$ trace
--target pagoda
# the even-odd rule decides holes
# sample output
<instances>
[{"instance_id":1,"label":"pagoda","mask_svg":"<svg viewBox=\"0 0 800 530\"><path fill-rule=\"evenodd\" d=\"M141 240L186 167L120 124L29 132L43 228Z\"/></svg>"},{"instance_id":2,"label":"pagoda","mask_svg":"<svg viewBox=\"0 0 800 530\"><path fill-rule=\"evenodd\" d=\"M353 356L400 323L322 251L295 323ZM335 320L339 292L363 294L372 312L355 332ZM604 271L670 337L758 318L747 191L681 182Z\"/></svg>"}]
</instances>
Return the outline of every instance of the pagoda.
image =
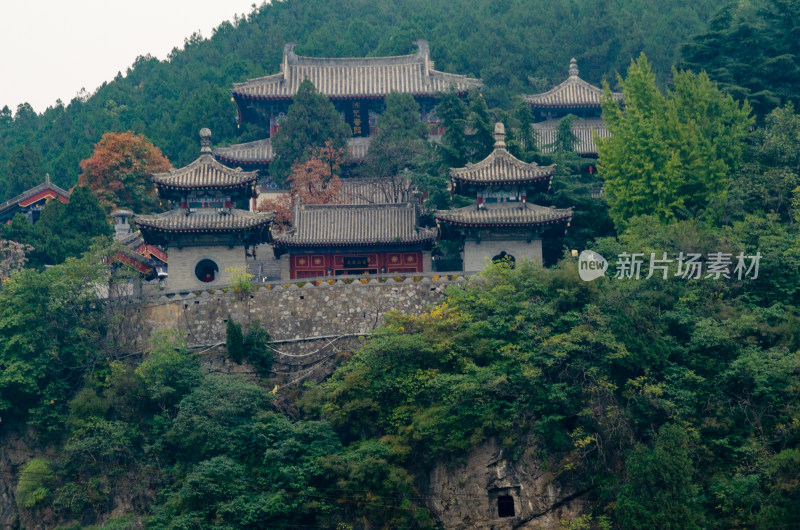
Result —
<instances>
[{"instance_id":1,"label":"pagoda","mask_svg":"<svg viewBox=\"0 0 800 530\"><path fill-rule=\"evenodd\" d=\"M288 279L333 276L373 274L406 274L427 272L431 270L431 248L436 238L436 229L418 227L419 206L410 202L385 204L346 204L305 205L298 201L295 206L291 228L271 235L275 256L281 260L281 278Z\"/></svg>"},{"instance_id":2,"label":"pagoda","mask_svg":"<svg viewBox=\"0 0 800 530\"><path fill-rule=\"evenodd\" d=\"M248 248L267 241L272 214L256 213L236 208L236 202L246 204L255 194L256 172L248 172L228 167L215 160L211 153L211 131L205 128L200 131L201 143L201 156L186 167L151 176L160 197L169 202L171 209L165 213L154 215L138 215L134 220L147 244L166 247L169 264L167 285L171 290L192 289L227 285L230 281L233 268L245 268Z\"/></svg>"},{"instance_id":3,"label":"pagoda","mask_svg":"<svg viewBox=\"0 0 800 530\"><path fill-rule=\"evenodd\" d=\"M557 132L559 121L569 113L578 117L570 127L577 140L575 150L577 154L589 157L597 157L597 149L593 136L606 137L610 135L602 120L602 106L603 90L580 78L577 62L573 57L570 62L568 78L560 84L544 93L522 96L530 105L537 121L534 125L540 149L544 152L551 152L557 139ZM622 93L612 93L612 98L618 101L622 100Z\"/></svg>"},{"instance_id":4,"label":"pagoda","mask_svg":"<svg viewBox=\"0 0 800 530\"><path fill-rule=\"evenodd\" d=\"M506 259L512 262L524 258L542 264L542 239L545 231L560 226L568 226L573 214L572 209L559 209L532 204L527 201L528 196L548 189L554 175L554 166L540 166L535 163L524 163L506 151L504 125L498 122L495 126L495 144L493 152L481 162L450 170L450 194L476 196L476 204L461 208L437 211L434 215L440 230L440 238L461 240L464 244L463 257L463 267L465 271L477 271L482 269L491 261Z\"/></svg>"}]
</instances>

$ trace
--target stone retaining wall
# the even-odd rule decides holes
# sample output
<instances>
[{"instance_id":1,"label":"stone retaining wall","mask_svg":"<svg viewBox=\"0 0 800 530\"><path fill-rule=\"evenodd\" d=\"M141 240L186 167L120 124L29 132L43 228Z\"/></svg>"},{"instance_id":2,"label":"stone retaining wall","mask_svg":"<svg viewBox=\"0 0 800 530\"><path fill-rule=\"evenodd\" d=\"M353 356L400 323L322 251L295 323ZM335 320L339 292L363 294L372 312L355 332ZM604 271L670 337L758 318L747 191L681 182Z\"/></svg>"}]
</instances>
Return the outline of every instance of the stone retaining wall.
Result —
<instances>
[{"instance_id":1,"label":"stone retaining wall","mask_svg":"<svg viewBox=\"0 0 800 530\"><path fill-rule=\"evenodd\" d=\"M225 342L227 319L232 318L244 327L249 321L258 320L276 342L275 370L293 373L310 367L341 350L350 350L357 346L360 335L365 335L380 324L385 313L395 309L408 314L419 314L442 300L447 286L465 283L466 279L459 275L429 275L405 277L362 278L339 280L296 281L288 283L275 283L255 286L250 293L243 295L228 289L165 293L145 299L143 304L121 299L116 306L123 322L120 335L115 339L122 351L135 352L147 350L152 332L167 329L177 329L185 338L190 347L207 347Z\"/></svg>"}]
</instances>

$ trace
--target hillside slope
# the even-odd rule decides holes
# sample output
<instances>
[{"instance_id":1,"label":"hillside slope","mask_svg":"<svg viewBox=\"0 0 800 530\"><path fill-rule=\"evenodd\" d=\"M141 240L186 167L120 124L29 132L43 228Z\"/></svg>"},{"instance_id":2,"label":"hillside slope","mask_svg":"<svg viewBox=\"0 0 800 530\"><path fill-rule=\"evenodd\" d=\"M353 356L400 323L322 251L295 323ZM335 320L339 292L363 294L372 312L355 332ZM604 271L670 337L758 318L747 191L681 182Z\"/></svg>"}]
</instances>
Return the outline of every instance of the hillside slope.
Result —
<instances>
[{"instance_id":1,"label":"hillside slope","mask_svg":"<svg viewBox=\"0 0 800 530\"><path fill-rule=\"evenodd\" d=\"M2 196L10 154L28 145L41 155L42 166L60 186L72 186L77 180L79 161L90 155L93 146L104 132L132 130L149 136L175 165L187 164L196 154L196 131L205 125L213 130L215 143L241 142L258 138L262 132L235 126L236 111L227 91L232 83L277 71L285 41L298 42L297 53L314 56L379 56L412 52L415 38L427 38L437 69L480 77L485 81L484 94L490 107L507 107L517 93L543 91L564 78L570 57L578 58L583 78L597 83L605 76L613 81L615 72L623 70L632 58L644 50L661 76L667 76L680 44L705 28L705 21L725 0L701 0L688 4L664 1L612 0L604 2L497 0L396 0L392 2L301 0L287 0L257 7L248 17L221 24L209 40L193 34L164 61L142 56L126 71L88 97L78 98L38 115L28 106L0 111L0 192Z\"/></svg>"}]
</instances>

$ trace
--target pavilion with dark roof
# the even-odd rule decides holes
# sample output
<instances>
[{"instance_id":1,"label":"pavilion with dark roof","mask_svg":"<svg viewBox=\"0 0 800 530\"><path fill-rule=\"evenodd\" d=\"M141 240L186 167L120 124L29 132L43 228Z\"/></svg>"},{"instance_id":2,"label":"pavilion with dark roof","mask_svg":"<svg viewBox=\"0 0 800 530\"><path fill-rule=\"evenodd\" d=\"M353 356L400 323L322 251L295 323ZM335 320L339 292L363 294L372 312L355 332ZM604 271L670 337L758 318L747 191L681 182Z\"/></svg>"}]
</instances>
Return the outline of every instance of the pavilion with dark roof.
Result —
<instances>
[{"instance_id":1,"label":"pavilion with dark roof","mask_svg":"<svg viewBox=\"0 0 800 530\"><path fill-rule=\"evenodd\" d=\"M498 122L495 127L495 147L492 153L481 162L450 170L450 184L451 194L474 195L477 199L475 204L461 208L437 211L434 216L440 229L440 238L462 241L464 245L463 256L464 271L480 271L491 261L507 259L513 262L523 257L542 264L542 239L545 232L553 228L568 226L573 214L571 209L559 209L531 204L526 199L534 192L547 190L554 175L554 166L540 166L535 163L524 163L506 151L504 125Z\"/></svg>"},{"instance_id":2,"label":"pavilion with dark roof","mask_svg":"<svg viewBox=\"0 0 800 530\"><path fill-rule=\"evenodd\" d=\"M275 256L281 259L281 274L283 279L387 273L420 273L431 271L431 259L430 250L437 236L436 229L418 227L418 207L411 203L343 205L305 205L298 202L295 206L291 229L273 233L271 238L275 251Z\"/></svg>"},{"instance_id":3,"label":"pavilion with dark roof","mask_svg":"<svg viewBox=\"0 0 800 530\"><path fill-rule=\"evenodd\" d=\"M353 136L369 136L377 118L383 109L383 99L391 92L410 94L419 102L424 118L436 106L442 94L452 90L459 94L465 94L472 89L481 89L481 80L435 70L427 41L417 40L417 53L402 56L355 58L323 58L299 56L294 53L295 43L285 45L279 73L234 84L230 92L238 109L240 122L269 124L271 137L279 125L280 118L287 112L293 97L304 80L309 79L318 91L330 98L353 130Z\"/></svg>"},{"instance_id":4,"label":"pavilion with dark roof","mask_svg":"<svg viewBox=\"0 0 800 530\"><path fill-rule=\"evenodd\" d=\"M258 213L236 208L238 204L246 205L255 194L256 173L230 168L215 160L211 153L210 130L201 129L201 156L186 167L154 175L152 179L161 198L169 201L171 208L168 212L154 215L139 215L133 219L147 244L161 246L167 249L169 264L167 286L171 289L195 289L217 285L228 285L234 268L245 269L247 249L267 241L272 214Z\"/></svg>"},{"instance_id":5,"label":"pavilion with dark roof","mask_svg":"<svg viewBox=\"0 0 800 530\"><path fill-rule=\"evenodd\" d=\"M572 124L572 132L578 140L574 148L579 155L596 157L597 153L593 135L606 138L609 134L601 118L602 108L603 89L591 84L580 78L577 62L573 57L570 62L568 78L557 86L543 93L522 96L529 103L537 121L534 125L537 135L537 141L541 150L546 153L553 151L557 138L557 130L560 120L569 113L578 117ZM618 101L622 100L622 93L612 93L612 98Z\"/></svg>"},{"instance_id":6,"label":"pavilion with dark roof","mask_svg":"<svg viewBox=\"0 0 800 530\"><path fill-rule=\"evenodd\" d=\"M69 192L54 184L50 180L49 175L45 175L45 182L25 191L17 196L10 199L0 204L0 223L10 223L14 216L19 213L25 215L31 223L37 221L47 202L54 199L64 203L68 203L70 196Z\"/></svg>"}]
</instances>

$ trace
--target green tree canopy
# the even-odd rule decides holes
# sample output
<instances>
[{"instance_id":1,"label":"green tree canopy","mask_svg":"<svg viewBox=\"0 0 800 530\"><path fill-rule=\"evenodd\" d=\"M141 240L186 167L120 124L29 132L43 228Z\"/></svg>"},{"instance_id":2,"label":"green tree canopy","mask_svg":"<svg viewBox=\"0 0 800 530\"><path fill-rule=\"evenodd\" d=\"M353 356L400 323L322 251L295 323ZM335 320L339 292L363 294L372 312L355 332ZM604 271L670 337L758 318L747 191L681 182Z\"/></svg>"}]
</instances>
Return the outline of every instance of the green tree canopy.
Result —
<instances>
[{"instance_id":1,"label":"green tree canopy","mask_svg":"<svg viewBox=\"0 0 800 530\"><path fill-rule=\"evenodd\" d=\"M797 43L797 37L800 32L800 4L792 0L767 0L762 2L756 1L732 2L721 9L713 16L706 32L696 36L681 48L680 68L706 72L712 80L716 81L723 92L730 94L740 101L748 100L758 115L764 116L777 106L793 103L795 107L800 106L800 97L796 88L800 85L800 54Z\"/></svg>"},{"instance_id":2,"label":"green tree canopy","mask_svg":"<svg viewBox=\"0 0 800 530\"><path fill-rule=\"evenodd\" d=\"M753 122L748 104L739 105L729 96L723 95L704 73L673 72L674 87L664 94L657 87L654 75L644 55L630 65L625 79L619 79L624 95L624 106L612 99L607 84L602 113L612 137L598 139L600 175L606 180L605 188L611 216L618 228L635 215L652 214L666 220L715 214L723 206L730 179L741 163L745 139Z\"/></svg>"},{"instance_id":3,"label":"green tree canopy","mask_svg":"<svg viewBox=\"0 0 800 530\"><path fill-rule=\"evenodd\" d=\"M3 191L2 182L0 182L0 192L0 198L3 201L16 196L44 181L44 172L38 152L29 144L24 144L11 152L8 160L6 172L5 188Z\"/></svg>"},{"instance_id":4,"label":"green tree canopy","mask_svg":"<svg viewBox=\"0 0 800 530\"><path fill-rule=\"evenodd\" d=\"M79 257L90 249L95 238L112 236L112 228L97 198L87 186L78 186L73 189L69 203L65 204L55 200L48 201L38 221L33 225L22 215L16 215L5 231L5 238L33 247L29 255L29 265L36 268L62 263L67 257Z\"/></svg>"},{"instance_id":5,"label":"green tree canopy","mask_svg":"<svg viewBox=\"0 0 800 530\"><path fill-rule=\"evenodd\" d=\"M287 179L294 164L307 162L314 152L323 149L329 140L334 150L346 149L346 142L351 133L348 126L328 98L318 92L311 81L305 79L299 86L285 119L273 140L273 146L275 157L270 166L270 173L276 181L282 183Z\"/></svg>"}]
</instances>

